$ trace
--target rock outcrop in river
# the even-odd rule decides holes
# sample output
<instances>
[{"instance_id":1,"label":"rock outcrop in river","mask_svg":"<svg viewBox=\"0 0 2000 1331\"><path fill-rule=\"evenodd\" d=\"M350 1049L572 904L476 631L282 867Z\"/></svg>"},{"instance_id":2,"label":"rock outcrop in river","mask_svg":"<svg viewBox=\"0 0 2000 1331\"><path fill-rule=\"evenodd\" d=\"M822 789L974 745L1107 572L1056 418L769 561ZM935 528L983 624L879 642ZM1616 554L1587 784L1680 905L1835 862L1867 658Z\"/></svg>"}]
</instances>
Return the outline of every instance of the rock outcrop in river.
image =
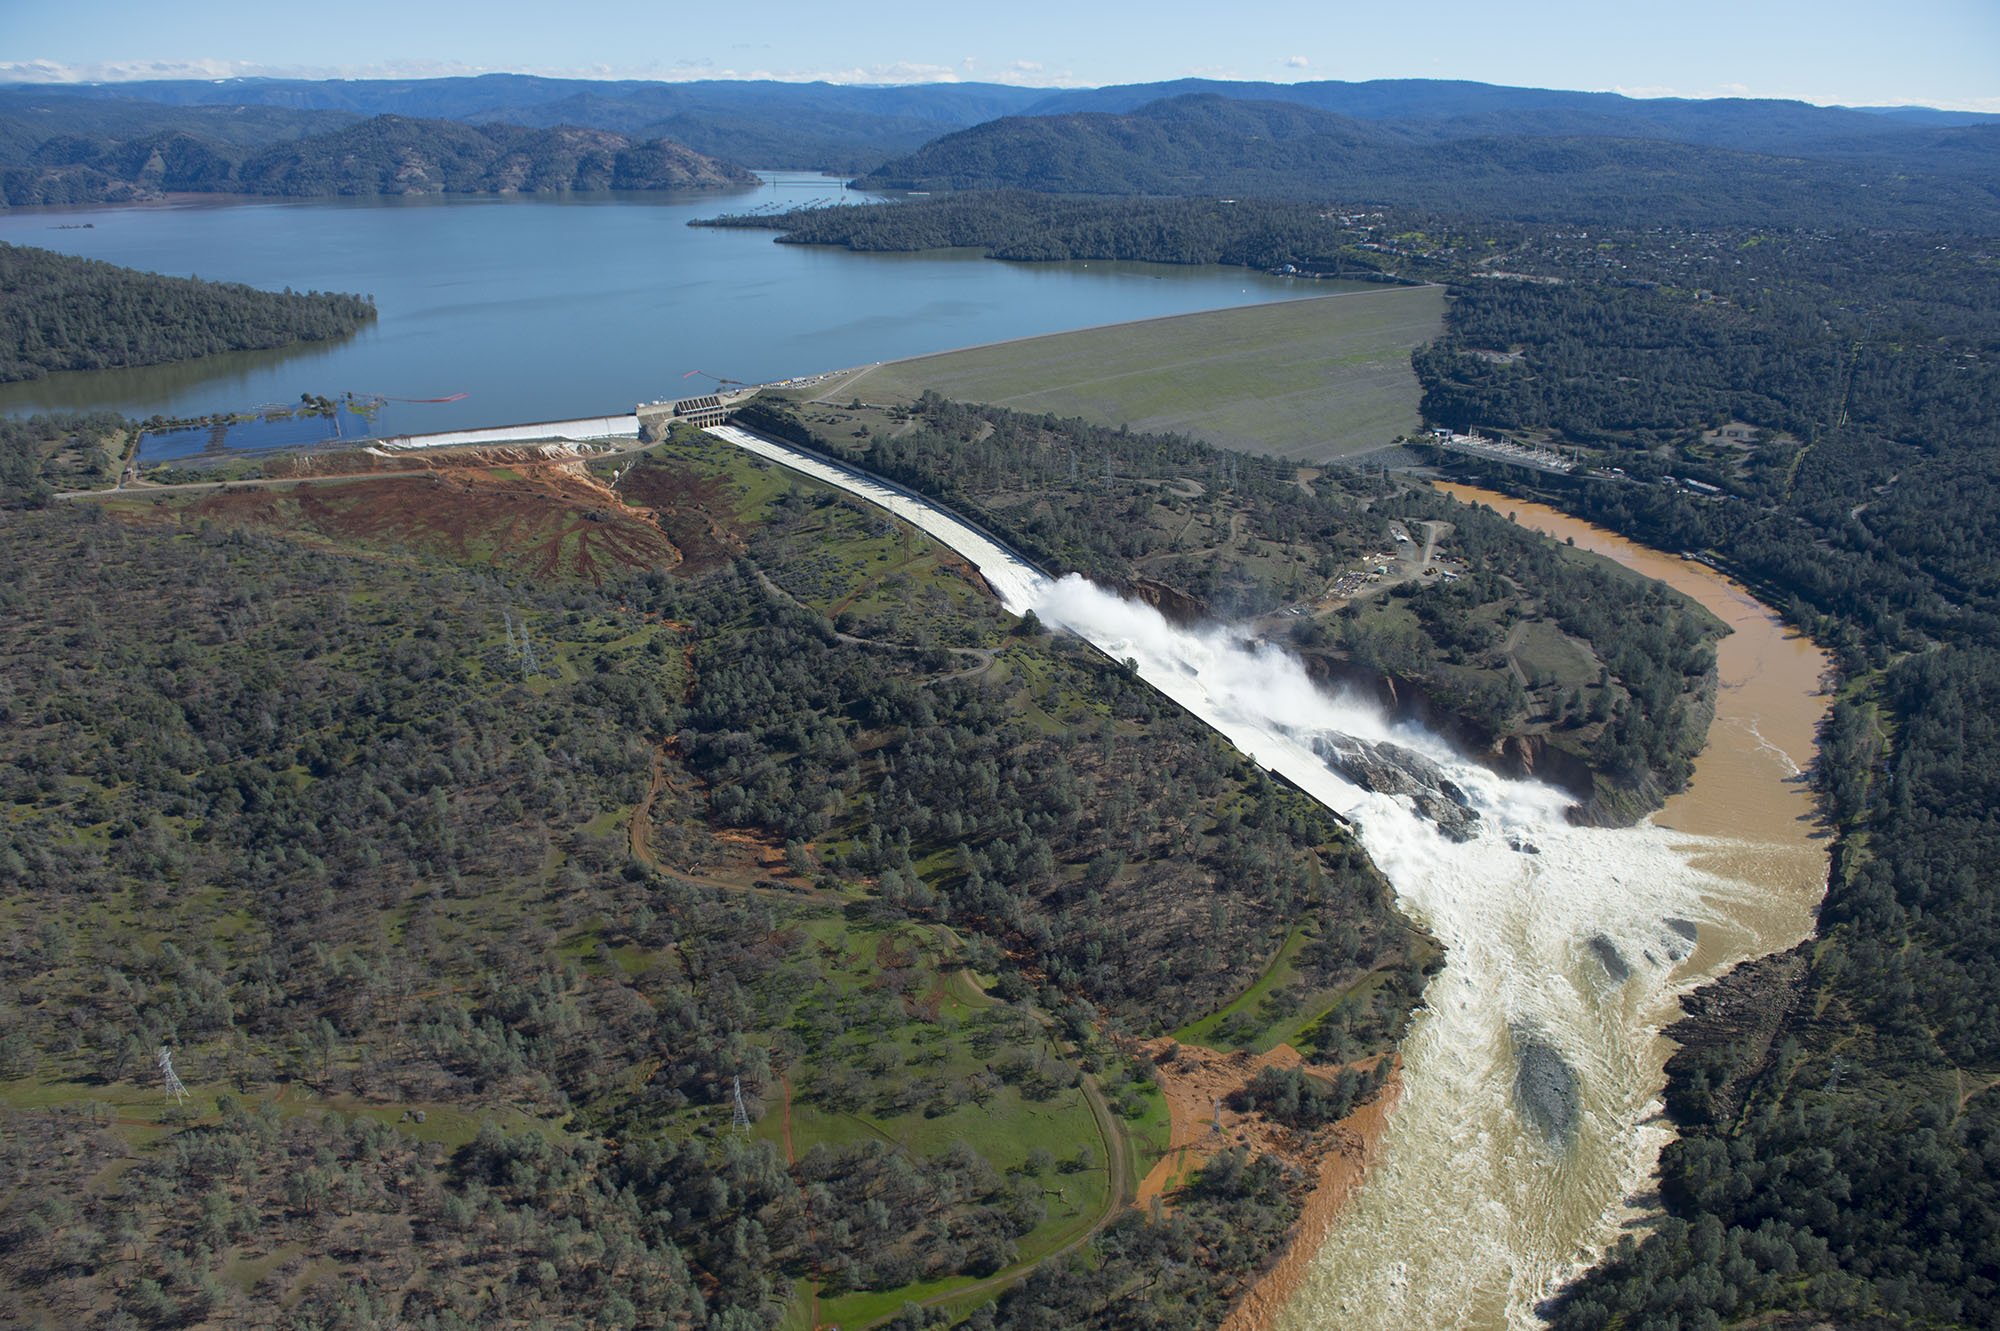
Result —
<instances>
[{"instance_id":1,"label":"rock outcrop in river","mask_svg":"<svg viewBox=\"0 0 2000 1331\"><path fill-rule=\"evenodd\" d=\"M1517 1066L1515 1097L1524 1119L1554 1148L1566 1147L1575 1137L1580 1106L1579 1082L1574 1070L1554 1046L1532 1032L1514 1031Z\"/></svg>"},{"instance_id":2,"label":"rock outcrop in river","mask_svg":"<svg viewBox=\"0 0 2000 1331\"><path fill-rule=\"evenodd\" d=\"M1603 965L1610 980L1615 984L1622 984L1631 977L1631 967L1611 939L1600 933L1592 936L1588 941L1589 948Z\"/></svg>"},{"instance_id":3,"label":"rock outcrop in river","mask_svg":"<svg viewBox=\"0 0 2000 1331\"><path fill-rule=\"evenodd\" d=\"M1412 796L1418 813L1436 824L1443 835L1458 843L1472 840L1479 818L1461 787L1449 779L1437 763L1413 751L1391 743L1367 741L1344 735L1319 735L1312 739L1312 750L1336 773L1372 792Z\"/></svg>"}]
</instances>

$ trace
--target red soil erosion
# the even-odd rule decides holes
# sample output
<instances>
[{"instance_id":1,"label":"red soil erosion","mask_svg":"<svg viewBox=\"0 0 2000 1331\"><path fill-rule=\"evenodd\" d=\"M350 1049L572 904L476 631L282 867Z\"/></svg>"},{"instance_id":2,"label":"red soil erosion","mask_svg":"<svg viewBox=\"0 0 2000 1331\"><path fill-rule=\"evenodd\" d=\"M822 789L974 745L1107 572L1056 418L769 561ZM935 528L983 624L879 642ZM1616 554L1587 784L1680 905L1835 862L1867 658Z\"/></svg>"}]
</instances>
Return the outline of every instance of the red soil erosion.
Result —
<instances>
[{"instance_id":1,"label":"red soil erosion","mask_svg":"<svg viewBox=\"0 0 2000 1331\"><path fill-rule=\"evenodd\" d=\"M698 574L731 561L745 549L743 532L736 520L734 505L726 485L715 478L689 474L670 467L640 464L622 479L620 491L627 502L650 510L661 531L681 551L682 573Z\"/></svg>"},{"instance_id":2,"label":"red soil erosion","mask_svg":"<svg viewBox=\"0 0 2000 1331\"><path fill-rule=\"evenodd\" d=\"M264 526L377 548L407 549L460 562L508 568L546 579L575 579L598 583L622 569L675 568L694 574L734 559L744 546L726 495L718 482L646 464L633 468L623 493L615 492L568 449L509 447L392 456L366 450L330 456L306 456L273 464L273 478L321 482L284 488L253 483L216 492L190 505L190 517Z\"/></svg>"},{"instance_id":3,"label":"red soil erosion","mask_svg":"<svg viewBox=\"0 0 2000 1331\"><path fill-rule=\"evenodd\" d=\"M1401 1086L1393 1071L1380 1092L1336 1125L1307 1134L1228 1107L1226 1100L1265 1067L1296 1068L1331 1075L1337 1067L1308 1065L1292 1046L1281 1044L1265 1054L1225 1053L1160 1039L1143 1046L1155 1060L1171 1114L1170 1150L1139 1185L1136 1202L1143 1209L1158 1199L1163 1207L1174 1190L1215 1153L1235 1145L1273 1155L1304 1171L1313 1183L1290 1240L1273 1265L1264 1271L1222 1325L1221 1331L1266 1331L1302 1282L1336 1218L1361 1185ZM1174 1057L1159 1062L1171 1047Z\"/></svg>"}]
</instances>

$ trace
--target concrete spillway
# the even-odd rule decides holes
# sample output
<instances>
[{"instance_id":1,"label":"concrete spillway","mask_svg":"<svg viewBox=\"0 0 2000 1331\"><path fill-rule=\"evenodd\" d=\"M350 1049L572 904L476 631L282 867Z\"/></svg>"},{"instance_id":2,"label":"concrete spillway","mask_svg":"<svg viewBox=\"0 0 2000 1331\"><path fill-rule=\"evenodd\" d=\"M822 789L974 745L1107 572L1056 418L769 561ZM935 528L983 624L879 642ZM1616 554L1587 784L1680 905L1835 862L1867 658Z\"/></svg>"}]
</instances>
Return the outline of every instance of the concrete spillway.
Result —
<instances>
[{"instance_id":1,"label":"concrete spillway","mask_svg":"<svg viewBox=\"0 0 2000 1331\"><path fill-rule=\"evenodd\" d=\"M1050 580L1003 544L954 515L906 489L830 459L825 459L737 427L727 425L712 427L706 432L752 453L856 495L900 517L974 563L1009 612L1019 615L1034 607Z\"/></svg>"}]
</instances>

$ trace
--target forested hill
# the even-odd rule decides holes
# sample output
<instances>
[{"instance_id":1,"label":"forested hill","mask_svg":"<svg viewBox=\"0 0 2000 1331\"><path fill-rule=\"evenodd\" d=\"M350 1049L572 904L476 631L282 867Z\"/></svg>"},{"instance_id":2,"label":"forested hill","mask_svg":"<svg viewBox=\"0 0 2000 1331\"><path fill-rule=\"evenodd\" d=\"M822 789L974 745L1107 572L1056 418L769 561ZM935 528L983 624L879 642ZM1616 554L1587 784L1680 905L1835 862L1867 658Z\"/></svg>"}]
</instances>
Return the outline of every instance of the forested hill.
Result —
<instances>
[{"instance_id":1,"label":"forested hill","mask_svg":"<svg viewBox=\"0 0 2000 1331\"><path fill-rule=\"evenodd\" d=\"M1206 95L1164 99L1123 115L1091 113L1002 119L946 136L912 154L885 164L856 182L868 188L927 190L1026 189L1057 194L1223 196L1319 200L1570 223L1679 223L1703 225L1809 225L1835 214L1856 225L1922 225L1988 231L2000 226L2000 132L1981 126L1928 130L1889 155L1828 159L1774 156L1656 140L1505 134L1435 141L1406 126L1359 121L1286 103L1245 102Z\"/></svg>"},{"instance_id":2,"label":"forested hill","mask_svg":"<svg viewBox=\"0 0 2000 1331\"><path fill-rule=\"evenodd\" d=\"M38 122L27 115L0 116L0 186L10 206L135 200L173 192L232 193L294 197L373 196L449 193L552 193L733 188L755 183L752 173L661 138L642 141L608 131L570 127L539 129L386 116L272 142L254 134L228 137L138 113L84 133L56 132L61 122Z\"/></svg>"},{"instance_id":3,"label":"forested hill","mask_svg":"<svg viewBox=\"0 0 2000 1331\"><path fill-rule=\"evenodd\" d=\"M230 351L260 349L345 337L377 317L372 300L356 295L262 291L245 285L164 276L0 242L0 382L37 378L52 372L157 364Z\"/></svg>"},{"instance_id":4,"label":"forested hill","mask_svg":"<svg viewBox=\"0 0 2000 1331\"><path fill-rule=\"evenodd\" d=\"M972 517L1054 574L1078 573L1205 623L1239 623L1283 612L1290 643L1316 675L1421 709L1428 723L1508 771L1528 752L1540 777L1569 784L1591 822L1632 822L1685 784L1712 714L1715 621L1654 583L1573 561L1494 514L1445 511L1430 494L1355 480L1300 484L1297 469L1188 440L949 401L928 393L908 407L814 406L806 415L765 397L742 408L740 422L863 466ZM1450 588L1404 584L1379 602L1395 611L1294 617L1341 564L1367 566L1369 550L1389 543L1388 513L1449 523L1452 542L1477 570ZM1563 680L1508 655L1522 634L1558 632L1586 653L1591 664ZM1078 456L1093 459L1089 475L1073 465Z\"/></svg>"},{"instance_id":5,"label":"forested hill","mask_svg":"<svg viewBox=\"0 0 2000 1331\"><path fill-rule=\"evenodd\" d=\"M1181 1152L1161 1210L1128 1209L1135 1182L1167 1157L1170 1117L1158 1083L1179 1061L1133 1043L1229 1010L1222 1051L1290 1044L1334 1065L1382 1066L1436 959L1343 826L1089 647L1012 621L946 550L847 498L685 439L619 462L619 491L571 457L429 455L430 476L355 454L341 483L176 494L164 488L0 520L0 910L37 926L0 950L0 1302L9 1325L376 1327L573 1326L768 1331L781 1325L934 1326L903 1301L947 1297L985 1329L1212 1327L1288 1235L1308 1179L1271 1154ZM0 432L0 457L77 459L102 421L66 420ZM1351 1101L1360 1068L1304 1085L1308 1109ZM169 1045L188 1103L161 1093L154 1051Z\"/></svg>"},{"instance_id":6,"label":"forested hill","mask_svg":"<svg viewBox=\"0 0 2000 1331\"><path fill-rule=\"evenodd\" d=\"M1182 264L1223 264L1272 269L1288 264L1307 273L1371 280L1385 277L1396 256L1357 247L1353 230L1314 205L1285 201L1191 199L1089 199L1012 190L937 196L889 207L859 206L809 208L783 213L752 213L691 221L690 226L779 230L781 243L837 245L859 252L905 252L941 248L979 248L994 258L1025 261L1113 259Z\"/></svg>"}]
</instances>

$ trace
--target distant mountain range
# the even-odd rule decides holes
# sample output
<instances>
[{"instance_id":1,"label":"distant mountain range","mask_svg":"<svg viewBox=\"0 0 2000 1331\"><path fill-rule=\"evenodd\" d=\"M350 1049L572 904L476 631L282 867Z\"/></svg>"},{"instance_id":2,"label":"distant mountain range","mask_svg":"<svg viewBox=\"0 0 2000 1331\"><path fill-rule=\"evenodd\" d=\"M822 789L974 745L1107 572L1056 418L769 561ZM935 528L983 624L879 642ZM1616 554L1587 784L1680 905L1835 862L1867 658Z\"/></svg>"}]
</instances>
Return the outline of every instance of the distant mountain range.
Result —
<instances>
[{"instance_id":1,"label":"distant mountain range","mask_svg":"<svg viewBox=\"0 0 2000 1331\"><path fill-rule=\"evenodd\" d=\"M669 138L699 151L756 166L857 171L912 151L942 134L1006 116L1044 116L1086 112L1125 113L1164 99L1192 95L1294 104L1363 121L1388 122L1437 140L1510 135L1652 139L1784 156L1837 156L1891 149L1934 130L2000 124L2000 117L1918 108L1871 110L1819 107L1795 101L1736 99L1633 99L1616 94L1518 88L1459 81L1393 80L1275 84L1192 79L1076 90L1051 90L971 83L884 87L742 81L658 82L576 80L502 74L465 78L366 81L253 79L156 81L98 85L39 85L0 89L0 107L13 97L38 101L136 101L182 107L237 107L344 113L356 119L379 114L536 127L577 125L646 138Z\"/></svg>"},{"instance_id":2,"label":"distant mountain range","mask_svg":"<svg viewBox=\"0 0 2000 1331\"><path fill-rule=\"evenodd\" d=\"M132 200L179 192L226 193L292 197L360 197L447 193L565 193L610 190L680 190L738 187L755 183L752 173L662 139L639 141L610 131L572 127L540 129L383 115L363 120L327 112L242 108L213 114L214 108L154 108L124 102L82 106L86 114L71 118L67 107L0 110L0 197L13 206Z\"/></svg>"},{"instance_id":3,"label":"distant mountain range","mask_svg":"<svg viewBox=\"0 0 2000 1331\"><path fill-rule=\"evenodd\" d=\"M744 180L713 161L858 173L871 185L937 190L1005 187L1054 192L1320 198L1532 217L1919 224L1986 229L2000 212L2000 117L1914 108L1851 110L1786 101L1653 99L1424 80L1279 84L1189 80L1082 90L1028 89L986 84L863 87L765 82L605 82L494 74L477 78L365 81L232 80L0 87L0 185L11 204L81 202L178 189L361 194L421 191L677 188Z\"/></svg>"}]
</instances>

